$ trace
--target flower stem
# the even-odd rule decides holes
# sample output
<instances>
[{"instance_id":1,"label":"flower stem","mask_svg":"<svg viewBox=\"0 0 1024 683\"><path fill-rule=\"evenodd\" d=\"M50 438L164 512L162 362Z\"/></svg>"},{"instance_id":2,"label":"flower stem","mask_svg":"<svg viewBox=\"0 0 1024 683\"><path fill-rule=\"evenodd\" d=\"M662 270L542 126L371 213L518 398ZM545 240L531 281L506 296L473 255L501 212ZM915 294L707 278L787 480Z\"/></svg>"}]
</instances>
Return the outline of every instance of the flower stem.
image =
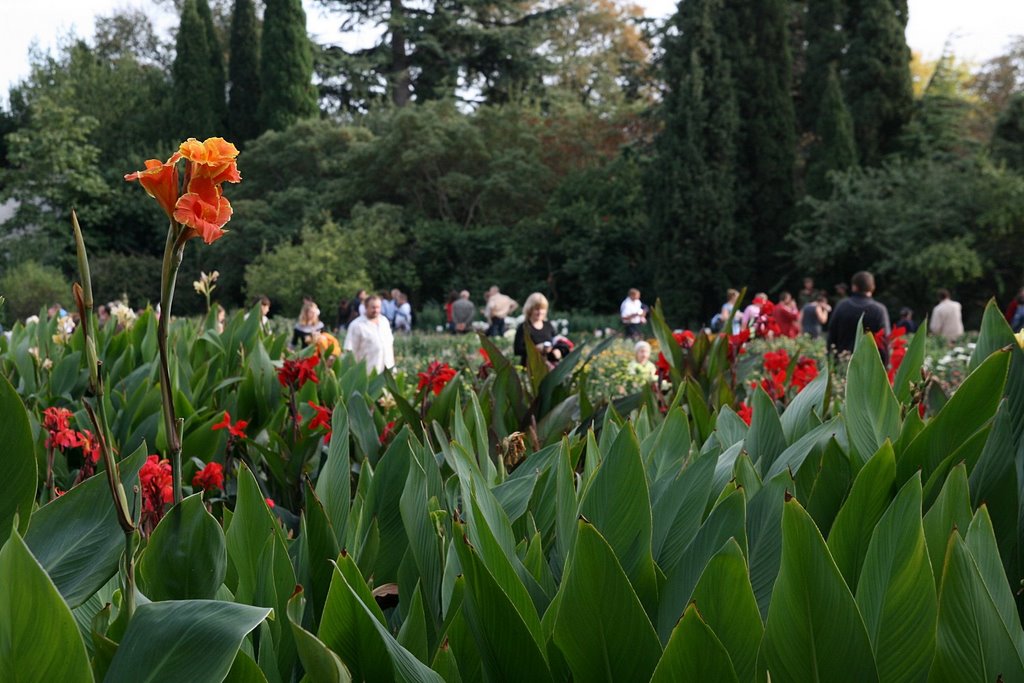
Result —
<instances>
[{"instance_id":1,"label":"flower stem","mask_svg":"<svg viewBox=\"0 0 1024 683\"><path fill-rule=\"evenodd\" d=\"M172 220L169 227L162 266L161 279L160 315L158 323L158 343L160 362L160 382L165 431L172 468L173 478L173 502L176 504L182 501L181 458L181 442L174 410L173 393L169 370L169 359L167 346L169 325L176 279L182 258L184 245L179 226Z\"/></svg>"}]
</instances>

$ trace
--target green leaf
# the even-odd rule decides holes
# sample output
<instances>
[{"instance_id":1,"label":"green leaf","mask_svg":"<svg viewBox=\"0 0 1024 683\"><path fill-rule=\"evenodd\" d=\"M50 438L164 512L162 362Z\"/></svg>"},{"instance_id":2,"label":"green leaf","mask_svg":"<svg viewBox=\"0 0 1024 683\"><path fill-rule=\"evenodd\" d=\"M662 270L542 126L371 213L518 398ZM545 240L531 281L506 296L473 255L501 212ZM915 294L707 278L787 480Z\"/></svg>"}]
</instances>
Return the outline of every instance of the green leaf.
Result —
<instances>
[{"instance_id":1,"label":"green leaf","mask_svg":"<svg viewBox=\"0 0 1024 683\"><path fill-rule=\"evenodd\" d=\"M85 647L72 613L56 588L15 530L0 550L0 680L34 683L94 681Z\"/></svg>"},{"instance_id":2,"label":"green leaf","mask_svg":"<svg viewBox=\"0 0 1024 683\"><path fill-rule=\"evenodd\" d=\"M940 592L935 655L928 681L956 683L967 681L1011 681L1024 680L1024 664L988 591L975 561L959 533L953 532L945 554Z\"/></svg>"},{"instance_id":3,"label":"green leaf","mask_svg":"<svg viewBox=\"0 0 1024 683\"><path fill-rule=\"evenodd\" d=\"M685 549L700 527L703 513L707 505L710 486L716 463L715 457L702 456L688 466L672 480L659 487L661 491L654 503L652 545L658 566L666 570L675 566Z\"/></svg>"},{"instance_id":4,"label":"green leaf","mask_svg":"<svg viewBox=\"0 0 1024 683\"><path fill-rule=\"evenodd\" d=\"M647 680L656 667L662 652L658 637L611 547L593 525L580 521L572 559L561 589L561 600L554 628L554 641L563 654L577 681L595 681Z\"/></svg>"},{"instance_id":5,"label":"green leaf","mask_svg":"<svg viewBox=\"0 0 1024 683\"><path fill-rule=\"evenodd\" d=\"M857 589L857 601L871 640L880 681L920 681L931 662L935 647L934 628L937 615L936 587L929 562L922 521L922 488L919 473L903 487L876 526L866 555Z\"/></svg>"},{"instance_id":6,"label":"green leaf","mask_svg":"<svg viewBox=\"0 0 1024 683\"><path fill-rule=\"evenodd\" d=\"M580 514L590 521L611 546L645 608L651 614L658 598L652 551L652 514L647 483L638 443L630 426L619 433L586 492L580 507Z\"/></svg>"},{"instance_id":7,"label":"green leaf","mask_svg":"<svg viewBox=\"0 0 1024 683\"><path fill-rule=\"evenodd\" d=\"M783 517L783 543L781 568L773 593L764 635L763 652L772 680L809 682L848 681L868 682L879 680L868 636L854 599L817 528L796 499L786 502Z\"/></svg>"},{"instance_id":8,"label":"green leaf","mask_svg":"<svg viewBox=\"0 0 1024 683\"><path fill-rule=\"evenodd\" d=\"M845 417L855 469L859 469L882 445L886 440L895 441L900 433L900 406L890 385L877 348L871 335L865 333L859 337L848 368Z\"/></svg>"},{"instance_id":9,"label":"green leaf","mask_svg":"<svg viewBox=\"0 0 1024 683\"><path fill-rule=\"evenodd\" d=\"M941 575L942 564L951 533L956 529L967 529L972 519L967 479L964 465L960 464L952 470L935 502L924 517L925 536L932 568L937 580Z\"/></svg>"},{"instance_id":10,"label":"green leaf","mask_svg":"<svg viewBox=\"0 0 1024 683\"><path fill-rule=\"evenodd\" d=\"M830 376L828 372L822 372L810 383L803 388L789 404L781 415L780 421L787 443L793 443L816 425L816 420L824 414L824 404L827 393Z\"/></svg>"},{"instance_id":11,"label":"green leaf","mask_svg":"<svg viewBox=\"0 0 1024 683\"><path fill-rule=\"evenodd\" d=\"M226 572L227 556L224 535L220 525L206 510L201 494L193 494L169 510L154 530L139 562L137 572L140 588L146 596L155 601L197 599L213 599L224 580Z\"/></svg>"},{"instance_id":12,"label":"green leaf","mask_svg":"<svg viewBox=\"0 0 1024 683\"><path fill-rule=\"evenodd\" d=\"M465 590L462 611L477 646L484 670L488 677L516 680L550 680L550 674L544 654L543 638L540 631L540 623L535 612L531 612L532 604L526 604L525 587L515 592L519 594L510 596L482 560L476 548L470 545L463 526L455 523L453 540L465 578ZM517 581L515 574L505 570L504 582Z\"/></svg>"},{"instance_id":13,"label":"green leaf","mask_svg":"<svg viewBox=\"0 0 1024 683\"><path fill-rule=\"evenodd\" d=\"M695 606L691 604L686 610L678 625L674 628L664 652L651 679L652 683L673 683L679 681L711 681L727 683L731 681L748 680L738 677L726 648L702 617Z\"/></svg>"},{"instance_id":14,"label":"green leaf","mask_svg":"<svg viewBox=\"0 0 1024 683\"><path fill-rule=\"evenodd\" d=\"M54 582L67 602L73 607L80 605L103 586L117 571L119 561L124 551L125 535L118 522L113 500L105 472L101 472L69 490L67 493L37 510L32 517L32 524L24 539L26 544ZM121 480L126 490L130 492L138 480L137 473L146 460L148 452L144 443L132 454L119 463Z\"/></svg>"},{"instance_id":15,"label":"green leaf","mask_svg":"<svg viewBox=\"0 0 1024 683\"><path fill-rule=\"evenodd\" d=\"M927 336L927 317L918 328L918 330L913 336L906 353L894 377L893 388L898 401L902 404L908 404L911 398L911 386L913 381L921 378L920 372L925 356L925 344Z\"/></svg>"},{"instance_id":16,"label":"green leaf","mask_svg":"<svg viewBox=\"0 0 1024 683\"><path fill-rule=\"evenodd\" d=\"M319 623L333 575L332 563L341 551L337 538L323 506L310 485L308 479L305 482L305 509L302 514L300 524L300 562L297 567L301 573L299 579L308 589L312 606L313 622Z\"/></svg>"},{"instance_id":17,"label":"green leaf","mask_svg":"<svg viewBox=\"0 0 1024 683\"><path fill-rule=\"evenodd\" d=\"M731 538L737 539L741 547L746 547L745 524L745 504L743 492L736 490L717 505L686 549L675 567L664 568L668 576L662 587L658 612L657 629L660 639L667 641L676 622L681 617L699 579L712 556Z\"/></svg>"},{"instance_id":18,"label":"green leaf","mask_svg":"<svg viewBox=\"0 0 1024 683\"><path fill-rule=\"evenodd\" d=\"M829 550L848 585L856 589L862 563L870 542L873 529L888 507L892 499L896 468L895 457L890 443L886 442L858 473L849 496L837 515L828 538Z\"/></svg>"},{"instance_id":19,"label":"green leaf","mask_svg":"<svg viewBox=\"0 0 1024 683\"><path fill-rule=\"evenodd\" d=\"M221 680L228 674L243 639L271 613L270 609L214 600L184 600L149 603L138 607L118 648L105 680L112 681L132 680L141 683L172 682L190 680Z\"/></svg>"},{"instance_id":20,"label":"green leaf","mask_svg":"<svg viewBox=\"0 0 1024 683\"><path fill-rule=\"evenodd\" d=\"M332 435L328 450L327 458L316 479L315 493L322 503L333 529L339 546L344 544L350 504L351 480L350 446L348 416L345 405L340 399L334 406L332 417Z\"/></svg>"},{"instance_id":21,"label":"green leaf","mask_svg":"<svg viewBox=\"0 0 1024 683\"><path fill-rule=\"evenodd\" d=\"M700 611L698 615L713 632L727 651L738 681L755 681L757 657L764 630L757 604L748 575L746 562L741 547L732 537L710 560L693 593L691 606L684 615L684 622L694 604ZM673 646L671 637L666 652ZM712 677L699 680L717 680Z\"/></svg>"},{"instance_id":22,"label":"green leaf","mask_svg":"<svg viewBox=\"0 0 1024 683\"><path fill-rule=\"evenodd\" d=\"M922 469L925 482L939 465L988 423L995 414L1001 398L1011 356L1009 352L999 352L993 354L970 374L939 413L926 424L924 428L902 453L898 462L898 481L905 481L918 469Z\"/></svg>"},{"instance_id":23,"label":"green leaf","mask_svg":"<svg viewBox=\"0 0 1024 683\"><path fill-rule=\"evenodd\" d=\"M5 376L0 375L0 424L0 442L3 446L1 460L4 474L0 483L0 534L9 529L14 518L18 515L18 528L22 534L27 529L35 497L38 476L32 434L27 412L19 396Z\"/></svg>"},{"instance_id":24,"label":"green leaf","mask_svg":"<svg viewBox=\"0 0 1024 683\"><path fill-rule=\"evenodd\" d=\"M829 442L824 451L807 502L806 508L825 537L828 536L836 516L844 501L852 482L852 476L849 460L834 437Z\"/></svg>"},{"instance_id":25,"label":"green leaf","mask_svg":"<svg viewBox=\"0 0 1024 683\"><path fill-rule=\"evenodd\" d=\"M744 443L744 447L755 466L761 472L768 472L775 460L786 448L787 444L782 425L775 404L762 387L758 387L753 398L753 414L750 427Z\"/></svg>"},{"instance_id":26,"label":"green leaf","mask_svg":"<svg viewBox=\"0 0 1024 683\"><path fill-rule=\"evenodd\" d=\"M1009 567L1015 567L1018 545L1017 533L1019 500L1018 478L1014 455L1015 450L1014 424L1017 418L1011 412L1009 400L1004 400L997 411L992 430L977 463L970 473L969 482L972 508L976 509L985 504L991 517L999 547L1000 554ZM1008 570L1009 575L1015 574Z\"/></svg>"},{"instance_id":27,"label":"green leaf","mask_svg":"<svg viewBox=\"0 0 1024 683\"><path fill-rule=\"evenodd\" d=\"M1012 640L1019 657L1024 658L1024 634L1016 607L1014 596L1010 589L1000 558L993 527L986 507L982 505L975 514L967 531L966 544L975 560L986 589Z\"/></svg>"},{"instance_id":28,"label":"green leaf","mask_svg":"<svg viewBox=\"0 0 1024 683\"><path fill-rule=\"evenodd\" d=\"M794 489L794 482L787 472L778 475L766 483L758 493L752 497L747 506L746 530L749 546L749 570L751 583L762 619L766 618L774 585L777 578L781 560L782 534L782 517L785 501Z\"/></svg>"},{"instance_id":29,"label":"green leaf","mask_svg":"<svg viewBox=\"0 0 1024 683\"><path fill-rule=\"evenodd\" d=\"M1004 347L1015 343L1014 332L993 298L987 304L984 312L979 334L974 351L968 365L968 371L973 372L996 351Z\"/></svg>"},{"instance_id":30,"label":"green leaf","mask_svg":"<svg viewBox=\"0 0 1024 683\"><path fill-rule=\"evenodd\" d=\"M311 633L303 628L298 621L301 617L302 610L301 603L302 592L298 591L289 601L288 614L299 657L309 679L318 683L348 683L352 680L351 675L340 658L319 639Z\"/></svg>"}]
</instances>

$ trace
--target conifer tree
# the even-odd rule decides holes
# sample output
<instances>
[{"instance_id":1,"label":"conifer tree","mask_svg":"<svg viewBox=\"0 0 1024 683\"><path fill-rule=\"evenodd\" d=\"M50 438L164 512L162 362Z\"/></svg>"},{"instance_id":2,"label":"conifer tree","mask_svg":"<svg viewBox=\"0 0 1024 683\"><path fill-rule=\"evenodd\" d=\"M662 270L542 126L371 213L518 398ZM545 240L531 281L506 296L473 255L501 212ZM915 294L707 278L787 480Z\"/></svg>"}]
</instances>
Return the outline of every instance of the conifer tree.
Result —
<instances>
[{"instance_id":1,"label":"conifer tree","mask_svg":"<svg viewBox=\"0 0 1024 683\"><path fill-rule=\"evenodd\" d=\"M731 64L740 116L740 126L737 146L738 222L753 235L756 251L765 258L758 269L763 280L774 280L781 268L780 261L772 257L779 249L793 219L795 201L794 176L796 141L796 126L791 87L791 59L787 25L789 18L787 0L725 0L725 12L722 25L723 47Z\"/></svg>"},{"instance_id":2,"label":"conifer tree","mask_svg":"<svg viewBox=\"0 0 1024 683\"><path fill-rule=\"evenodd\" d=\"M811 132L817 128L817 120L819 108L824 101L824 97L831 70L838 67L846 41L845 32L842 27L844 16L844 5L842 0L808 0L803 29L806 46L804 54L805 69L801 78L799 117L801 130Z\"/></svg>"},{"instance_id":3,"label":"conifer tree","mask_svg":"<svg viewBox=\"0 0 1024 683\"><path fill-rule=\"evenodd\" d=\"M885 155L896 150L900 136L913 111L912 79L909 66L911 54L905 38L906 3L901 0L856 0L850 7L847 18L848 48L841 65L845 76L845 97L854 122L856 138L861 164L877 165Z\"/></svg>"},{"instance_id":4,"label":"conifer tree","mask_svg":"<svg viewBox=\"0 0 1024 683\"><path fill-rule=\"evenodd\" d=\"M857 156L852 119L845 105L838 76L834 66L829 69L821 101L816 109L819 113L815 123L815 140L811 147L806 183L808 194L820 198L827 197L832 189L828 176L829 172L845 170L857 164Z\"/></svg>"},{"instance_id":5,"label":"conifer tree","mask_svg":"<svg viewBox=\"0 0 1024 683\"><path fill-rule=\"evenodd\" d=\"M176 54L172 67L173 89L173 120L178 129L177 134L182 137L195 137L200 139L224 133L219 124L218 109L212 95L216 87L210 65L211 58L204 25L197 7L197 0L185 0L182 7L180 23L176 41Z\"/></svg>"},{"instance_id":6,"label":"conifer tree","mask_svg":"<svg viewBox=\"0 0 1024 683\"><path fill-rule=\"evenodd\" d=\"M1020 93L1012 97L1007 107L998 120L993 134L992 145L992 152L996 160L1005 162L1008 168L1024 175L1024 93Z\"/></svg>"},{"instance_id":7,"label":"conifer tree","mask_svg":"<svg viewBox=\"0 0 1024 683\"><path fill-rule=\"evenodd\" d=\"M647 179L652 237L651 242L656 294L670 303L666 314L678 321L702 320L716 309L727 287L745 282L749 235L738 235L735 220L735 145L739 122L735 91L729 64L724 58L716 19L721 17L721 0L687 0L673 19L679 33L667 39L663 70L666 90L661 112L664 127L655 143L655 151Z\"/></svg>"},{"instance_id":8,"label":"conifer tree","mask_svg":"<svg viewBox=\"0 0 1024 683\"><path fill-rule=\"evenodd\" d=\"M260 99L259 60L259 45L257 21L253 0L235 0L231 26L229 71L230 93L228 112L228 123L232 139L237 145L253 139L263 132L257 115Z\"/></svg>"},{"instance_id":9,"label":"conifer tree","mask_svg":"<svg viewBox=\"0 0 1024 683\"><path fill-rule=\"evenodd\" d=\"M305 14L300 0L267 0L264 14L263 33L261 43L260 70L261 97L259 108L259 120L266 129L282 130L301 118L317 114L317 97L312 81L313 66L312 47L306 32Z\"/></svg>"},{"instance_id":10,"label":"conifer tree","mask_svg":"<svg viewBox=\"0 0 1024 683\"><path fill-rule=\"evenodd\" d=\"M209 57L208 66L210 70L211 86L210 95L212 106L217 114L218 134L223 134L227 119L226 94L225 84L226 80L223 49L215 27L211 10L207 0L196 0L196 7L204 28Z\"/></svg>"}]
</instances>

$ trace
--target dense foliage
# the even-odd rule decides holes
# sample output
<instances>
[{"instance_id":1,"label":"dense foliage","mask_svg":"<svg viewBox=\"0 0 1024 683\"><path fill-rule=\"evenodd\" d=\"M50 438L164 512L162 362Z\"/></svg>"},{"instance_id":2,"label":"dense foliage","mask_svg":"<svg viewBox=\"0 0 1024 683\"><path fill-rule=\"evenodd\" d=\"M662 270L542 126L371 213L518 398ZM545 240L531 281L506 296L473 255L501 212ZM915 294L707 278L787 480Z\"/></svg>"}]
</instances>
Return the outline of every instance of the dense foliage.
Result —
<instances>
[{"instance_id":1,"label":"dense foliage","mask_svg":"<svg viewBox=\"0 0 1024 683\"><path fill-rule=\"evenodd\" d=\"M552 372L535 358L517 370L486 337L460 373L439 362L414 373L369 375L347 355L330 365L316 356L284 354L285 335L265 335L257 315L236 314L219 333L212 322L181 320L171 326L175 384L191 495L171 506L169 466L150 450L163 447L155 315L114 318L92 340L101 363L111 432L103 437L120 455L119 472L140 525L125 543L92 431L82 330L68 336L57 319L17 327L0 341L0 434L8 446L0 518L11 530L0 551L0 628L16 634L2 663L25 680L122 680L144 672L150 679L267 680L474 680L511 675L523 680L764 680L830 679L1010 680L1024 673L1019 606L1012 589L1021 579L1018 462L1024 455L1024 351L995 307L990 305L964 381L950 398L920 371L926 355L923 332L901 347L900 366L885 370L871 336L863 336L841 376L799 354L730 337L671 333L655 310L661 380L613 402L587 392L586 374L605 346L578 349ZM125 584L124 566L134 566L134 580ZM43 656L59 645L62 658Z\"/></svg>"},{"instance_id":2,"label":"dense foliage","mask_svg":"<svg viewBox=\"0 0 1024 683\"><path fill-rule=\"evenodd\" d=\"M134 306L153 301L149 276L132 268L162 251L162 225L120 181L129 158L164 155L184 127L189 135L229 131L244 148L245 204L240 204L234 245L186 257L185 272L219 269L228 304L248 302L247 266L295 268L285 255L333 221L342 232L358 231L357 206L388 216L390 238L366 268L360 287L404 289L418 310L444 299L449 290L469 287L474 295L496 282L518 299L538 289L564 309L611 311L630 285L668 302L676 323L707 322L729 286L776 293L811 275L828 287L863 268L879 271L879 299L892 306L930 307L935 286L948 286L961 301L1008 300L1023 279L1019 265L989 262L973 243L1016 244L1024 230L1019 183L1020 92L1024 84L1024 50L1014 42L1003 55L969 71L947 54L936 66L914 62L917 98L912 95L905 3L888 0L686 2L665 22L652 21L626 2L575 3L323 1L346 31L380 27L379 40L362 51L309 43L298 0L274 0L263 13L250 1L174 1L180 40L157 34L143 14L126 11L99 18L93 36L70 37L50 54L34 54L31 75L13 88L0 120L0 195L15 213L0 229L0 272L28 258L70 271L71 251L53 248L71 205L112 259L122 259ZM861 177L877 172L894 179L910 168L920 179L895 185L881 203ZM926 280L893 274L889 262L935 260ZM876 245L833 258L818 254L850 239ZM970 176L979 167L992 188L981 203ZM937 211L919 197L940 194L956 211ZM943 245L923 259L917 245Z\"/></svg>"}]
</instances>

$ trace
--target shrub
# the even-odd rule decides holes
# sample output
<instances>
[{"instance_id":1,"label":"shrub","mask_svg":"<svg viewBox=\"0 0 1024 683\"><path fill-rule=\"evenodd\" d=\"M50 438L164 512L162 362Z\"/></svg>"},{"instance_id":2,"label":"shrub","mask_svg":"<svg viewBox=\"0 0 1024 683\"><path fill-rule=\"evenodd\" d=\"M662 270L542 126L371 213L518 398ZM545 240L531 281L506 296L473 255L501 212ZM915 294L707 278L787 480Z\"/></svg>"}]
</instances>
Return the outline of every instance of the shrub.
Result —
<instances>
[{"instance_id":1,"label":"shrub","mask_svg":"<svg viewBox=\"0 0 1024 683\"><path fill-rule=\"evenodd\" d=\"M22 319L39 313L40 308L61 302L70 309L71 296L70 285L63 273L55 267L42 265L35 261L25 261L4 272L0 280L0 295L4 296L7 302L3 310L7 319Z\"/></svg>"},{"instance_id":2,"label":"shrub","mask_svg":"<svg viewBox=\"0 0 1024 683\"><path fill-rule=\"evenodd\" d=\"M94 298L97 305L126 298L129 305L136 308L151 303L155 306L160 296L161 259L156 256L137 254L106 253L90 257L94 294ZM182 286L178 298L182 298L189 293Z\"/></svg>"}]
</instances>

